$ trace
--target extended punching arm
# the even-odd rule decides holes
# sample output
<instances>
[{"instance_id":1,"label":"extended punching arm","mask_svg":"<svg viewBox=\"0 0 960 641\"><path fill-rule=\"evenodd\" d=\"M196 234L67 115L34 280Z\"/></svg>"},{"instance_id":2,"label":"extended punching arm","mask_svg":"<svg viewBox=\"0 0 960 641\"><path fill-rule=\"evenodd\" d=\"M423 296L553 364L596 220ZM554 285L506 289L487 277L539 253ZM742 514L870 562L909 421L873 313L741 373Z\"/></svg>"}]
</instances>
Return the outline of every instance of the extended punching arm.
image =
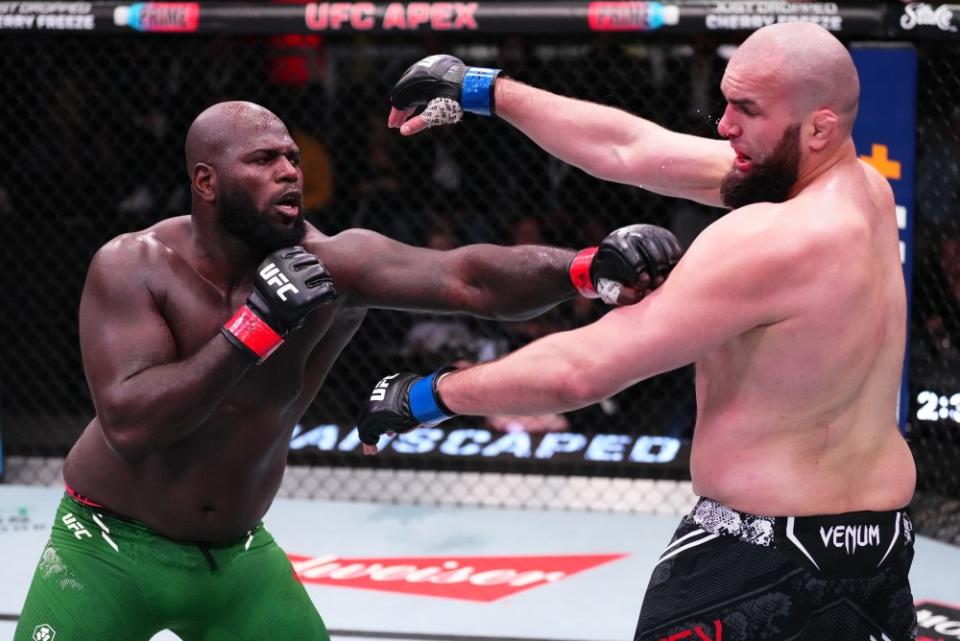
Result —
<instances>
[{"instance_id":1,"label":"extended punching arm","mask_svg":"<svg viewBox=\"0 0 960 641\"><path fill-rule=\"evenodd\" d=\"M497 115L518 129L550 154L599 178L638 186L663 195L680 197L715 206L723 206L719 185L731 169L735 155L728 142L673 132L653 122L613 107L559 95L507 78L500 70L468 66L452 55L435 55L423 59L408 68L391 92L392 105L387 126L400 129L402 135L413 135L430 127L458 123L464 111L490 116Z\"/></svg>"},{"instance_id":2,"label":"extended punching arm","mask_svg":"<svg viewBox=\"0 0 960 641\"><path fill-rule=\"evenodd\" d=\"M532 245L509 247L484 244L471 245L447 251L437 251L406 245L367 230L349 230L331 239L323 254L331 265L335 264L338 285L357 304L370 307L433 312L465 312L482 317L512 320L531 318L580 293L591 298L601 296L610 304L627 304L636 301L660 283L681 253L677 241L668 230L648 225L625 227L610 234L599 246L578 255L570 250Z\"/></svg>"}]
</instances>

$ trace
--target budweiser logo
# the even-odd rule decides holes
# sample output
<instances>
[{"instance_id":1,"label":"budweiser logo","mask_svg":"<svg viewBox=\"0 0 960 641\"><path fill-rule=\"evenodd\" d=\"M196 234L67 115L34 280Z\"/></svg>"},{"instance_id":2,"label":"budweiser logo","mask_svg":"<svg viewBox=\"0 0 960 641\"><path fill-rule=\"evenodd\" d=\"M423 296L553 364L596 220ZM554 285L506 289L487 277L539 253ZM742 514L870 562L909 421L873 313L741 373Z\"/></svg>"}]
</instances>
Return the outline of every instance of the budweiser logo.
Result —
<instances>
[{"instance_id":1,"label":"budweiser logo","mask_svg":"<svg viewBox=\"0 0 960 641\"><path fill-rule=\"evenodd\" d=\"M377 558L366 559L344 558L333 555L314 557L289 554L296 575L301 582L386 591L483 602L491 602L524 590L555 582L577 573L626 556L622 554L551 556Z\"/></svg>"}]
</instances>

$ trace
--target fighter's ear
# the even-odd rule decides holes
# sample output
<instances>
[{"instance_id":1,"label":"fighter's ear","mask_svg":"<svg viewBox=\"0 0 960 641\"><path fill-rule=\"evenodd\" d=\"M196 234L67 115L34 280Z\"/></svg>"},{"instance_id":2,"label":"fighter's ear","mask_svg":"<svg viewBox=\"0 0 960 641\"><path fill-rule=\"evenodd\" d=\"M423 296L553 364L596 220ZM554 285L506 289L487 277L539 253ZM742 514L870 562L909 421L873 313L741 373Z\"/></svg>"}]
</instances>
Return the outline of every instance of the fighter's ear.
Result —
<instances>
[{"instance_id":1,"label":"fighter's ear","mask_svg":"<svg viewBox=\"0 0 960 641\"><path fill-rule=\"evenodd\" d=\"M826 147L834 138L838 133L840 129L840 122L836 113L832 110L828 108L821 108L813 112L812 117L812 133L809 144L810 148L814 151L819 151Z\"/></svg>"},{"instance_id":2,"label":"fighter's ear","mask_svg":"<svg viewBox=\"0 0 960 641\"><path fill-rule=\"evenodd\" d=\"M217 176L214 167L206 163L199 162L194 165L192 172L191 182L193 190L199 195L202 200L212 203L216 201Z\"/></svg>"}]
</instances>

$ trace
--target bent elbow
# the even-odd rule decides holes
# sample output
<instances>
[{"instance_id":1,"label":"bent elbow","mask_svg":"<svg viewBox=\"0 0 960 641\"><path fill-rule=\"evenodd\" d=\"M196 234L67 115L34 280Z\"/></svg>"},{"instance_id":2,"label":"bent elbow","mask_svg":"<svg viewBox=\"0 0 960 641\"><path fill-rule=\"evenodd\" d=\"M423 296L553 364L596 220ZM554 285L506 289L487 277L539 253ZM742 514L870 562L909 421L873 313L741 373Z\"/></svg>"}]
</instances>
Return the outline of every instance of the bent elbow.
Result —
<instances>
[{"instance_id":1,"label":"bent elbow","mask_svg":"<svg viewBox=\"0 0 960 641\"><path fill-rule=\"evenodd\" d=\"M147 452L146 445L140 435L140 431L135 426L123 424L121 420L111 416L108 412L98 414L98 419L105 442L112 451L125 461L131 462L142 458Z\"/></svg>"}]
</instances>

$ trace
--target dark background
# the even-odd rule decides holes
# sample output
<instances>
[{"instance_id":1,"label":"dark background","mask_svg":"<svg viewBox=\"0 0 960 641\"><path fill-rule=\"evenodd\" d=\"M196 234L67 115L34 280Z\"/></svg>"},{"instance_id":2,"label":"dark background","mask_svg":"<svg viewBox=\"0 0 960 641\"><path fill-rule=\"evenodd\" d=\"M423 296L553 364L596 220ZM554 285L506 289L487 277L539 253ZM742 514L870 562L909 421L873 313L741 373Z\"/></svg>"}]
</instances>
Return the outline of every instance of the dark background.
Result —
<instances>
[{"instance_id":1,"label":"dark background","mask_svg":"<svg viewBox=\"0 0 960 641\"><path fill-rule=\"evenodd\" d=\"M737 38L603 36L462 36L455 39L360 35L326 39L321 36L4 35L0 42L0 302L2 433L8 456L63 456L93 413L79 354L76 313L86 268L93 252L111 237L190 210L182 140L191 121L203 108L223 99L249 99L270 108L286 122L303 149L309 219L328 235L353 226L369 227L411 244L441 247L476 242L556 244L576 248L594 244L616 226L642 221L671 227L685 244L722 212L594 179L548 156L502 121L468 116L460 125L408 139L385 127L390 86L410 63L429 53L453 52L474 65L502 67L513 77L567 95L618 106L677 130L713 137L723 105L718 87L725 61L719 50ZM920 498L955 521L960 489L960 396L954 413L936 421L916 421L919 391L960 394L960 52L956 43L920 43L916 241L910 354L911 404L908 433L920 470ZM547 333L587 323L605 313L601 304L578 300L529 323L507 323L373 311L336 366L302 422L307 427L331 422L348 429L366 392L382 373L402 369L425 371L459 359L474 361L505 353ZM686 368L637 385L605 403L560 417L511 424L528 432L563 426L571 432L689 437L694 415L692 370ZM528 460L507 456L491 461L423 457L363 458L355 452L295 451L294 462L324 465L379 465L553 473L687 476L684 466L653 470L641 466L587 463L580 457ZM498 432L511 421L454 423Z\"/></svg>"}]
</instances>

